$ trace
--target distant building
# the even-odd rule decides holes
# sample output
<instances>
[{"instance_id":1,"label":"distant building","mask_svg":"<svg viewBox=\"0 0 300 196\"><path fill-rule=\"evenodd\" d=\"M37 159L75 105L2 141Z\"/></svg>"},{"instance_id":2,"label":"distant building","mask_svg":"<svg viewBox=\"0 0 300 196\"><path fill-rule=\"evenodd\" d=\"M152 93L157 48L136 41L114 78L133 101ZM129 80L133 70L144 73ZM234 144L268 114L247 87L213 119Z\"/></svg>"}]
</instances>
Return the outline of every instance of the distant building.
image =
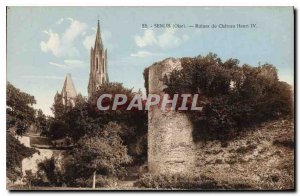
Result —
<instances>
[{"instance_id":1,"label":"distant building","mask_svg":"<svg viewBox=\"0 0 300 196\"><path fill-rule=\"evenodd\" d=\"M70 74L67 74L65 78L64 84L62 90L60 94L57 92L54 98L54 102L61 101L63 105L72 106L76 105L75 104L75 99L77 95L74 84L73 82Z\"/></svg>"},{"instance_id":2,"label":"distant building","mask_svg":"<svg viewBox=\"0 0 300 196\"><path fill-rule=\"evenodd\" d=\"M107 49L104 50L104 49L101 37L99 19L98 21L97 30L94 47L95 48L91 47L90 60L90 71L88 89L88 97L91 97L93 93L97 91L102 84L107 82L109 81L108 77L107 66Z\"/></svg>"},{"instance_id":3,"label":"distant building","mask_svg":"<svg viewBox=\"0 0 300 196\"><path fill-rule=\"evenodd\" d=\"M91 47L90 60L90 70L88 88L88 98L92 96L93 93L97 91L102 84L105 83L109 81L108 77L107 66L107 49L104 49L102 39L101 37L100 26L99 20L98 20L96 36L94 46L95 47ZM57 92L54 98L54 102L61 101L62 101L63 105L69 105L74 106L75 104L75 99L77 95L72 79L70 74L67 74L65 79L63 88L60 94Z\"/></svg>"}]
</instances>

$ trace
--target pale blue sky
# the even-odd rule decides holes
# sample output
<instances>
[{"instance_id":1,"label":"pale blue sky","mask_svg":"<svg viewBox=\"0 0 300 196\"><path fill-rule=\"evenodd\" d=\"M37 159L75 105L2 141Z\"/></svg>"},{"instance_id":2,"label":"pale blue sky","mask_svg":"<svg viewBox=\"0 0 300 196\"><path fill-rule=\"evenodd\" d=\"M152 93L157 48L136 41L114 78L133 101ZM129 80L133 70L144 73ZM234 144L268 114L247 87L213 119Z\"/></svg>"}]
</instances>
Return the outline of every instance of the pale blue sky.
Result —
<instances>
[{"instance_id":1,"label":"pale blue sky","mask_svg":"<svg viewBox=\"0 0 300 196\"><path fill-rule=\"evenodd\" d=\"M125 87L144 90L143 69L155 62L168 57L177 57L205 55L209 52L217 53L223 61L232 57L240 60L241 64L247 63L256 66L259 62L263 63L267 62L273 64L278 68L280 79L293 85L294 66L293 33L293 7L265 7L255 8L229 7L225 8L217 7L151 7L147 8L143 7L10 7L7 12L7 80L22 90L34 95L37 101L36 108L40 108L47 114L51 114L50 108L53 103L53 98L57 90L61 91L65 75L70 72L77 91L87 96L87 90L89 70L89 49L94 40L95 29L99 15L103 42L108 51L108 72L110 80L123 83ZM210 29L201 29L189 28L173 30L159 29L141 29L144 23L149 25L160 24L184 24L188 25L201 24L248 24L255 23L258 28L248 29Z\"/></svg>"}]
</instances>

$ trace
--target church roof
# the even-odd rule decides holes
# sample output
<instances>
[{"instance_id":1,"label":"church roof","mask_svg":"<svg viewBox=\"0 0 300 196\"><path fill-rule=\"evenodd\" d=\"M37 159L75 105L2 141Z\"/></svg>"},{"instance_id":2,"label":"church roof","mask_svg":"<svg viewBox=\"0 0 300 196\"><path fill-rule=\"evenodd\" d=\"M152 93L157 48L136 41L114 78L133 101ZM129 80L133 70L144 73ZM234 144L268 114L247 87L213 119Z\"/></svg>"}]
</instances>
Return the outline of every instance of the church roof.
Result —
<instances>
[{"instance_id":1,"label":"church roof","mask_svg":"<svg viewBox=\"0 0 300 196\"><path fill-rule=\"evenodd\" d=\"M71 77L71 74L68 73L65 78L65 79L62 91L61 93L63 97L71 98L75 98L77 95L74 84Z\"/></svg>"}]
</instances>

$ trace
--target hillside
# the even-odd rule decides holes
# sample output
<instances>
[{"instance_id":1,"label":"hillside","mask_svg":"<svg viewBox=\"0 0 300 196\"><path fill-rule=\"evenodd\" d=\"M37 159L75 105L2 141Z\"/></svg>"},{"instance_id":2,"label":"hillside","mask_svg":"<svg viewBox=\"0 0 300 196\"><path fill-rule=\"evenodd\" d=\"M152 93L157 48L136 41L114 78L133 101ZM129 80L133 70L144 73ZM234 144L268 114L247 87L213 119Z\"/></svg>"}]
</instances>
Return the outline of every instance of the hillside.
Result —
<instances>
[{"instance_id":1,"label":"hillside","mask_svg":"<svg viewBox=\"0 0 300 196\"><path fill-rule=\"evenodd\" d=\"M197 166L200 174L214 179L222 188L229 189L294 189L294 125L293 120L282 119L262 124L261 126L251 130L248 130L246 134L226 143L222 143L217 141L212 141L198 144L199 149L197 162Z\"/></svg>"}]
</instances>

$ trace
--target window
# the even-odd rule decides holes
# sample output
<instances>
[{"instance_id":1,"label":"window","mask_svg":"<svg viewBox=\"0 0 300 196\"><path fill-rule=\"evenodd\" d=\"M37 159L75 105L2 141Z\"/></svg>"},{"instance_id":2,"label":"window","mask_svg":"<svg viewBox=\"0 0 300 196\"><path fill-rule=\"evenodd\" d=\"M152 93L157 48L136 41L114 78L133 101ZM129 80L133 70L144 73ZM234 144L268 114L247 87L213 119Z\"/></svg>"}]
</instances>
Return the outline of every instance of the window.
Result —
<instances>
[{"instance_id":1,"label":"window","mask_svg":"<svg viewBox=\"0 0 300 196\"><path fill-rule=\"evenodd\" d=\"M98 58L96 58L96 71L99 71Z\"/></svg>"}]
</instances>

